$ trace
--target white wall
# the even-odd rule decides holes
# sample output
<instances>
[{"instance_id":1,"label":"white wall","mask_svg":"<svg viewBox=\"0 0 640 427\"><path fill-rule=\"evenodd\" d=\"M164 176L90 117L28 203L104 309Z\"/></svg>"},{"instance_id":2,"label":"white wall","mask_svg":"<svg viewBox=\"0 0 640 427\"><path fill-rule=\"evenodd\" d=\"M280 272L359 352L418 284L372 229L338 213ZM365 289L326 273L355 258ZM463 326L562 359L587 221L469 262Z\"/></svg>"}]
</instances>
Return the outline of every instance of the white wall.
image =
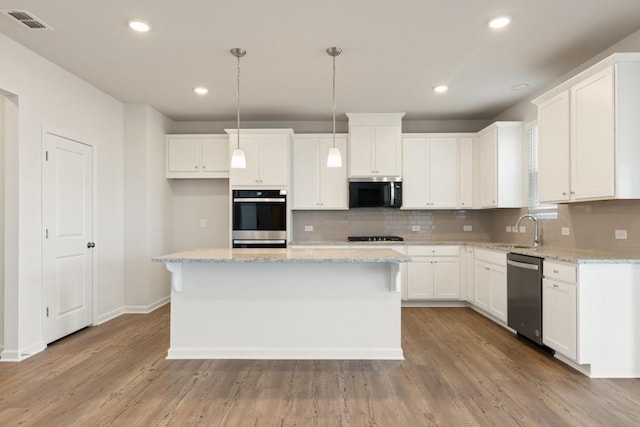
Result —
<instances>
[{"instance_id":1,"label":"white wall","mask_svg":"<svg viewBox=\"0 0 640 427\"><path fill-rule=\"evenodd\" d=\"M124 171L126 185L124 193L125 201L125 243L124 241L125 269L124 310L128 312L147 312L168 301L170 290L170 277L163 264L151 263L150 258L171 252L172 222L173 215L171 189L165 177L165 135L173 122L148 105L136 104L126 104L124 112L124 138L125 142Z\"/></svg>"},{"instance_id":2,"label":"white wall","mask_svg":"<svg viewBox=\"0 0 640 427\"><path fill-rule=\"evenodd\" d=\"M230 226L229 211L229 179L200 180L190 179L172 179L170 183L173 196L173 220L172 251L178 251L202 247L229 247ZM206 220L206 228L200 228L200 220Z\"/></svg>"},{"instance_id":3,"label":"white wall","mask_svg":"<svg viewBox=\"0 0 640 427\"><path fill-rule=\"evenodd\" d=\"M18 138L5 141L6 165L15 164L16 168L6 170L7 231L17 229L17 251L6 251L5 264L7 279L11 274L11 270L17 266L16 280L5 281L5 306L17 306L17 319L5 312L5 348L2 354L4 360L14 360L41 350L44 346L42 324L42 129L55 130L63 135L94 145L96 157L96 202L95 253L97 316L104 319L122 308L124 303L123 282L123 107L122 103L8 38L0 33L0 55L3 65L0 69L0 90L15 94L18 101ZM17 200L10 199L10 186L17 185ZM19 220L13 216L12 209L18 209ZM12 236L7 235L6 239L11 242ZM15 332L17 339L11 338Z\"/></svg>"},{"instance_id":4,"label":"white wall","mask_svg":"<svg viewBox=\"0 0 640 427\"><path fill-rule=\"evenodd\" d=\"M0 248L0 352L2 352L4 345L4 281L5 283L4 274L4 213L5 209L4 182L4 151L5 129L5 98L0 92L0 243L1 241Z\"/></svg>"}]
</instances>

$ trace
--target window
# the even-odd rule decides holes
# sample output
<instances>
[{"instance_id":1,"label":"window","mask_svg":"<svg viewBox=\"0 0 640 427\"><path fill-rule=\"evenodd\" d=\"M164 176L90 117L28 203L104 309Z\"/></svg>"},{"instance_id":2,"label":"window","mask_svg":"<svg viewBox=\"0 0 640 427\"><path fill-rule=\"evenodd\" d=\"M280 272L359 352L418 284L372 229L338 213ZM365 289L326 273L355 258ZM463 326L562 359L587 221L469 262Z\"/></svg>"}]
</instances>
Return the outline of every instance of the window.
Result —
<instances>
[{"instance_id":1,"label":"window","mask_svg":"<svg viewBox=\"0 0 640 427\"><path fill-rule=\"evenodd\" d=\"M528 200L529 213L540 219L557 219L557 204L540 204L538 197L538 133L537 122L532 122L525 125L525 137L527 142L528 152L528 176L529 202Z\"/></svg>"}]
</instances>

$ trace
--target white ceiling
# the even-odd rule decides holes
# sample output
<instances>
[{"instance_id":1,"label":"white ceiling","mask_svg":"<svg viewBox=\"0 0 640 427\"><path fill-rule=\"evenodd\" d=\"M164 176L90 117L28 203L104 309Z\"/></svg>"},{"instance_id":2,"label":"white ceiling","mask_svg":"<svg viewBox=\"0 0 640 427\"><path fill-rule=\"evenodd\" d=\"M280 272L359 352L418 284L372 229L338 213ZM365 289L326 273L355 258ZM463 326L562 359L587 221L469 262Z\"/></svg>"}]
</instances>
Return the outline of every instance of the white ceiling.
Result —
<instances>
[{"instance_id":1,"label":"white ceiling","mask_svg":"<svg viewBox=\"0 0 640 427\"><path fill-rule=\"evenodd\" d=\"M230 120L235 117L236 89L236 59L228 51L235 46L248 50L241 62L241 110L243 120L328 120L331 116L331 59L324 50L335 45L344 50L337 60L337 112L407 112L407 119L490 119L513 104L540 91L563 74L640 28L640 0L240 0L228 1L196 0L120 0L98 1L76 0L0 0L0 9L13 8L25 9L53 27L54 31L30 30L0 14L0 31L123 102L148 103L174 120ZM500 31L490 31L485 23L499 13L513 16L512 26ZM147 34L132 33L125 24L131 18L147 19L154 28ZM446 95L435 95L431 88L440 82L451 86ZM192 88L203 85L211 91L204 97L195 95ZM514 92L509 87L522 83L530 84L529 90Z\"/></svg>"}]
</instances>

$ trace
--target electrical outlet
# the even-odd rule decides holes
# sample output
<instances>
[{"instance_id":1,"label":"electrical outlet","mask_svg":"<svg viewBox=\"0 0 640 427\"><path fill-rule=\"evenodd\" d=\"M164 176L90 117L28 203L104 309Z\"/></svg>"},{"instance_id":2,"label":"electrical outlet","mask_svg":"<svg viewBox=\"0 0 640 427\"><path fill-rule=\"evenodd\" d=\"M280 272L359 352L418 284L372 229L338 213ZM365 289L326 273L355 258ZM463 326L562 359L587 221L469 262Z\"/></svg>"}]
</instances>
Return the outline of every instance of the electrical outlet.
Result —
<instances>
[{"instance_id":1,"label":"electrical outlet","mask_svg":"<svg viewBox=\"0 0 640 427\"><path fill-rule=\"evenodd\" d=\"M416 232L421 230L421 226L419 225L412 225L411 228L412 231Z\"/></svg>"},{"instance_id":2,"label":"electrical outlet","mask_svg":"<svg viewBox=\"0 0 640 427\"><path fill-rule=\"evenodd\" d=\"M512 227L510 226L506 226L506 232L508 233L512 232Z\"/></svg>"},{"instance_id":3,"label":"electrical outlet","mask_svg":"<svg viewBox=\"0 0 640 427\"><path fill-rule=\"evenodd\" d=\"M200 228L206 228L207 226L207 224L206 219L201 219L199 223Z\"/></svg>"},{"instance_id":4,"label":"electrical outlet","mask_svg":"<svg viewBox=\"0 0 640 427\"><path fill-rule=\"evenodd\" d=\"M314 226L312 225L306 225L305 224L304 229L306 232L314 231Z\"/></svg>"},{"instance_id":5,"label":"electrical outlet","mask_svg":"<svg viewBox=\"0 0 640 427\"><path fill-rule=\"evenodd\" d=\"M526 233L526 226L519 226L519 232L522 233Z\"/></svg>"},{"instance_id":6,"label":"electrical outlet","mask_svg":"<svg viewBox=\"0 0 640 427\"><path fill-rule=\"evenodd\" d=\"M627 230L625 229L616 229L615 232L615 239L621 239L626 240L627 238Z\"/></svg>"},{"instance_id":7,"label":"electrical outlet","mask_svg":"<svg viewBox=\"0 0 640 427\"><path fill-rule=\"evenodd\" d=\"M570 234L570 228L568 227L562 227L561 230L561 235L565 236L569 236Z\"/></svg>"},{"instance_id":8,"label":"electrical outlet","mask_svg":"<svg viewBox=\"0 0 640 427\"><path fill-rule=\"evenodd\" d=\"M463 231L472 231L472 226L470 225L464 225L463 227Z\"/></svg>"}]
</instances>

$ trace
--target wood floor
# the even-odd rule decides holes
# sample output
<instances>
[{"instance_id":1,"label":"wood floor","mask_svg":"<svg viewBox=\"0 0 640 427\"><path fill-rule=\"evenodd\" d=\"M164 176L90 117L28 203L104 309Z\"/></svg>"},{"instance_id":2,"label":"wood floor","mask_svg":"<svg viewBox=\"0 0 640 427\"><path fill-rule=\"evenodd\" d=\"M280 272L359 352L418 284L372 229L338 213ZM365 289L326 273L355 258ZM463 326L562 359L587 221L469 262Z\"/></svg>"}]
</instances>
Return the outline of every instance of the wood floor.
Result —
<instances>
[{"instance_id":1,"label":"wood floor","mask_svg":"<svg viewBox=\"0 0 640 427\"><path fill-rule=\"evenodd\" d=\"M504 329L466 308L405 308L402 313L404 361L213 361L209 360L167 361L169 306L147 315L124 315L101 326L89 328L49 346L47 350L21 363L0 363L0 426L26 425L31 426L156 426L428 426L491 426L545 425L556 426L640 426L640 380L591 380L530 347Z\"/></svg>"}]
</instances>

